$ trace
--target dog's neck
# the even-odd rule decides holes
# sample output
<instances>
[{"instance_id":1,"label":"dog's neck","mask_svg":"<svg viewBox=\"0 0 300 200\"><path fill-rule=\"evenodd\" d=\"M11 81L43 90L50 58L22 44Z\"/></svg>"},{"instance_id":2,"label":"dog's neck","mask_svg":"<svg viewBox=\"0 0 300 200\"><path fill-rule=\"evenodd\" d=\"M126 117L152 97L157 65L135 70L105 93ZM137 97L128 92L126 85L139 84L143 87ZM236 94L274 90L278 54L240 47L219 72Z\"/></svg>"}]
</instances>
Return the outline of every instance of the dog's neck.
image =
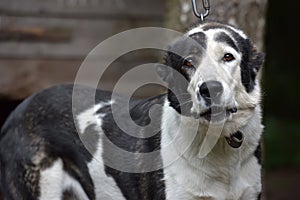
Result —
<instances>
[{"instance_id":1,"label":"dog's neck","mask_svg":"<svg viewBox=\"0 0 300 200\"><path fill-rule=\"evenodd\" d=\"M198 120L180 115L176 110L169 106L169 102L166 101L163 109L162 124L161 149L163 161L166 186L167 199L191 199L195 197L213 197L208 194L210 194L218 196L218 191L220 196L227 195L229 187L234 186L246 160L252 156L259 141L262 130L260 122L260 107L255 111L247 126L240 127L245 136L245 140L242 146L237 149L230 147L226 141L223 133L208 132L208 129L214 128L200 124ZM216 143L212 146L211 150L201 154L201 148L204 144L207 133L214 134L217 138ZM215 187L207 184L209 182L216 184ZM236 195L242 195L235 191L231 191ZM221 131L217 127L216 132Z\"/></svg>"},{"instance_id":2,"label":"dog's neck","mask_svg":"<svg viewBox=\"0 0 300 200\"><path fill-rule=\"evenodd\" d=\"M215 125L204 124L199 122L199 119L196 119L191 116L184 116L180 114L174 109L170 106L167 100L164 105L162 119L162 149L164 146L168 147L173 146L175 149L174 153L176 152L178 155L189 159L208 159L211 155L215 154L219 151L222 151L222 157L227 151L230 155L232 152L232 148L225 142L226 140L224 136L225 135L224 131L228 131L228 129L224 130L226 126L223 124L217 126ZM209 151L207 148L206 152L201 153L200 151L202 146L205 145L204 142L211 142L213 143ZM212 136L213 140L209 140L210 136Z\"/></svg>"}]
</instances>

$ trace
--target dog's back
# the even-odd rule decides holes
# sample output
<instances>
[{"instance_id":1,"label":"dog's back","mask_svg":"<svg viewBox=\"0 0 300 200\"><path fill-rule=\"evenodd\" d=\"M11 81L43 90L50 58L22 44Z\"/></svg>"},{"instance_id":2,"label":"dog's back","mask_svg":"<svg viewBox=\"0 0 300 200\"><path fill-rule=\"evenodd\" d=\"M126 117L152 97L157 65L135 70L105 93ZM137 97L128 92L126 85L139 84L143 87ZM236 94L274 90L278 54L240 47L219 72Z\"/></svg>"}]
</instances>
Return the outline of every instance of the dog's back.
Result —
<instances>
[{"instance_id":1,"label":"dog's back","mask_svg":"<svg viewBox=\"0 0 300 200\"><path fill-rule=\"evenodd\" d=\"M72 109L72 85L64 85L51 88L36 94L20 104L7 120L1 131L0 142L1 186L7 199L59 199L64 191L69 190L79 199L96 199L95 191L98 195L97 199L144 199L149 195L162 199L163 192L157 194L158 188L162 189L162 175L161 171L137 174L122 172L106 166L103 162L101 154L105 151L111 159L115 159L119 162L130 163L143 163L138 157L122 158L113 151L107 143L109 141L130 152L150 152L159 147L159 134L149 139L139 139L126 134L113 123L111 109L111 93L97 90L95 97L96 106L89 105L85 94L94 90L84 87L80 88L80 96L76 96L81 106ZM149 109L155 104L162 104L163 95L146 101L134 101L129 103L133 111L131 115L135 122L143 126L149 123ZM123 100L121 96L116 101L121 105ZM122 110L115 115L122 117ZM102 122L93 122L98 119Z\"/></svg>"}]
</instances>

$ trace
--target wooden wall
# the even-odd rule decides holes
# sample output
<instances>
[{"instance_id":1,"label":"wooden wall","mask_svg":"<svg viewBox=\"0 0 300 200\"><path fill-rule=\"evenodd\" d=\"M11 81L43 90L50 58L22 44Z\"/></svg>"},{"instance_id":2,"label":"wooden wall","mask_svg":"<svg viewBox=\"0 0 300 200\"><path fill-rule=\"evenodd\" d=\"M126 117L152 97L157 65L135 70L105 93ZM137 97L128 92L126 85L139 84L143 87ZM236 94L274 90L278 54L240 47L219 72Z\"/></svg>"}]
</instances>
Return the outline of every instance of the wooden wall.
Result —
<instances>
[{"instance_id":1,"label":"wooden wall","mask_svg":"<svg viewBox=\"0 0 300 200\"><path fill-rule=\"evenodd\" d=\"M15 99L22 99L39 90L58 83L68 82L72 82L81 63L87 54L98 44L102 41L111 36L122 31L138 27L155 26L163 26L165 7L165 0L159 0L54 0L0 0L0 96L4 96ZM118 60L106 75L104 89L111 89L112 85L110 81L119 77L121 73L141 63L145 63L157 60L155 53L138 53L133 56ZM143 74L138 78L143 78Z\"/></svg>"},{"instance_id":2,"label":"wooden wall","mask_svg":"<svg viewBox=\"0 0 300 200\"><path fill-rule=\"evenodd\" d=\"M56 84L73 82L77 72L83 60L90 51L102 41L113 35L125 30L139 27L156 26L163 26L165 7L165 0L131 0L0 0L0 129L5 119L13 108L22 100L33 93L40 90ZM105 75L101 80L101 85L103 89L111 89L118 78L124 73L135 66L140 64L157 61L157 52L147 51L135 52L123 56L114 62L105 73ZM136 96L149 96L157 93L160 87L150 86L147 88L139 91ZM143 79L149 75L141 73L136 79ZM124 88L130 87L130 81L124 84ZM101 60L98 60L99 66L101 66ZM0 192L0 200L2 199L1 190Z\"/></svg>"}]
</instances>

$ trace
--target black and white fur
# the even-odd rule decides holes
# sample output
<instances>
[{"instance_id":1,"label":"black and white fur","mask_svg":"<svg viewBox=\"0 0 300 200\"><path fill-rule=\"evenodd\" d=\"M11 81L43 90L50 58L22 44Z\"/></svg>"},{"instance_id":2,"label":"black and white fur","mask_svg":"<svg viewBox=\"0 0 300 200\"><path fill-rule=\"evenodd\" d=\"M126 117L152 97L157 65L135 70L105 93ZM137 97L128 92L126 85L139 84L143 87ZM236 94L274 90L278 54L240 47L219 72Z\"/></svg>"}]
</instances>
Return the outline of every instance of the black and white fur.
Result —
<instances>
[{"instance_id":1,"label":"black and white fur","mask_svg":"<svg viewBox=\"0 0 300 200\"><path fill-rule=\"evenodd\" d=\"M129 105L131 118L137 125L144 126L150 123L154 123L158 132L154 134L146 131L138 133L141 137L133 137L121 130L113 119L125 116L122 110L124 101L121 96L111 97L111 93L97 90L95 98L96 104L91 106L85 98L92 89L80 86L81 93L76 98L82 104L72 113L72 85L55 86L40 92L26 99L9 117L1 130L0 147L1 188L6 200L58 200L62 199L65 191L73 193L75 199L86 200L122 200L126 199L137 200L164 199L171 200L222 199L243 200L259 199L262 188L261 183L260 140L262 132L260 98L260 87L256 76L263 62L263 56L255 50L253 45L243 32L231 26L213 22L199 25L188 31L185 36L172 43L166 57L166 66L159 66L158 71L169 87L167 94L144 100L132 100ZM110 151L110 142L129 152L144 153L160 150L159 156L153 160L152 165L162 165L161 169L143 173L132 173L119 171L107 165L108 160L116 160L124 165L130 163L141 169L146 162L139 157L131 158ZM213 148L205 157L199 156L199 150L208 130L218 126L224 124L221 134ZM237 146L232 146L228 140L237 132L242 133L243 141ZM151 122L149 114L151 107L157 104L162 106L152 114L157 121ZM112 105L118 107L120 112L112 114ZM188 45L188 37L196 41L196 45ZM89 145L88 150L82 142L83 137ZM190 137L196 132L195 138ZM183 150L181 146L189 147ZM170 144L169 148L163 147ZM136 130L127 128L133 132Z\"/></svg>"}]
</instances>

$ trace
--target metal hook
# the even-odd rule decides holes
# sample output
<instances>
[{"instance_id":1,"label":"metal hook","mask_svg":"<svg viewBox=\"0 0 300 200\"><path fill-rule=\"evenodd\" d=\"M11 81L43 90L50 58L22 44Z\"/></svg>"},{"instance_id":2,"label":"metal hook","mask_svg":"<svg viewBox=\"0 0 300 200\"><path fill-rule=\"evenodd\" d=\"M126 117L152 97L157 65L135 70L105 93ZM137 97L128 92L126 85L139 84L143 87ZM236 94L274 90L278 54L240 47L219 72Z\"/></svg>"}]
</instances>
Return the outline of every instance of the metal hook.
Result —
<instances>
[{"instance_id":1,"label":"metal hook","mask_svg":"<svg viewBox=\"0 0 300 200\"><path fill-rule=\"evenodd\" d=\"M197 7L197 0L192 0L193 10L194 13L196 17L200 18L203 23L205 17L206 18L209 14L210 8L210 4L209 0L202 0L203 6L204 10L205 8L205 13L199 13Z\"/></svg>"}]
</instances>

